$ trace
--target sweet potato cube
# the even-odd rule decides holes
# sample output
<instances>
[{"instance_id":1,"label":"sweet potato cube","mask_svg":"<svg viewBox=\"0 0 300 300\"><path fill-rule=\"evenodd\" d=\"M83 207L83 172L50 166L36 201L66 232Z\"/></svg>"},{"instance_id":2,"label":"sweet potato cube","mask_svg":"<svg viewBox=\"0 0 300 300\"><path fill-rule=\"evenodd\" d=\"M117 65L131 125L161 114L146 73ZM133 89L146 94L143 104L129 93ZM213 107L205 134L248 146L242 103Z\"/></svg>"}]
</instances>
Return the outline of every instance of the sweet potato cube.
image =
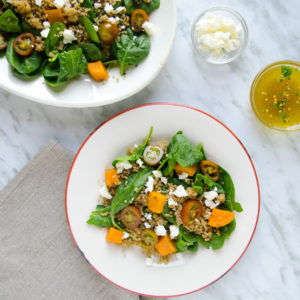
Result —
<instances>
[{"instance_id":1,"label":"sweet potato cube","mask_svg":"<svg viewBox=\"0 0 300 300\"><path fill-rule=\"evenodd\" d=\"M109 187L113 185L114 184L119 184L120 182L117 172L117 170L116 169L112 169L105 172L106 185Z\"/></svg>"},{"instance_id":2,"label":"sweet potato cube","mask_svg":"<svg viewBox=\"0 0 300 300\"><path fill-rule=\"evenodd\" d=\"M163 256L165 256L176 252L176 247L174 243L170 238L169 235L168 235L161 237L159 241L158 242L155 247L156 247L157 251Z\"/></svg>"},{"instance_id":3,"label":"sweet potato cube","mask_svg":"<svg viewBox=\"0 0 300 300\"><path fill-rule=\"evenodd\" d=\"M107 232L106 239L107 242L112 243L121 244L122 242L123 236L123 232L112 227L110 227Z\"/></svg>"},{"instance_id":4,"label":"sweet potato cube","mask_svg":"<svg viewBox=\"0 0 300 300\"><path fill-rule=\"evenodd\" d=\"M153 212L158 214L162 213L165 205L166 200L166 196L156 191L154 191L150 193L148 197L148 209Z\"/></svg>"},{"instance_id":5,"label":"sweet potato cube","mask_svg":"<svg viewBox=\"0 0 300 300\"><path fill-rule=\"evenodd\" d=\"M198 168L198 165L196 164L192 166L188 167L184 167L178 164L176 164L174 168L178 176L179 175L183 173L187 173L190 177L194 176Z\"/></svg>"}]
</instances>

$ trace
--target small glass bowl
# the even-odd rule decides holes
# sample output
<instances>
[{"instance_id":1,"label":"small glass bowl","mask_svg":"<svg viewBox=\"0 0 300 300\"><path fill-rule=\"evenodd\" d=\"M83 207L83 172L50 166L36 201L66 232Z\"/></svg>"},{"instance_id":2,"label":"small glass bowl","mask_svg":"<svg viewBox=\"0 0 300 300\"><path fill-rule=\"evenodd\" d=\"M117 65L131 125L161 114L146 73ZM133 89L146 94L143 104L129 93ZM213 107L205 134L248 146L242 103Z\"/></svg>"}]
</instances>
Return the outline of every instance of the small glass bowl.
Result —
<instances>
[{"instance_id":1,"label":"small glass bowl","mask_svg":"<svg viewBox=\"0 0 300 300\"><path fill-rule=\"evenodd\" d=\"M300 70L300 63L295 61L287 60L285 61L279 61L271 64L266 67L257 74L253 81L250 92L250 100L252 108L253 111L258 119L266 126L270 128L275 130L289 132L296 131L300 130L300 124L291 126L289 127L280 127L272 124L268 122L263 118L261 113L257 107L255 99L255 93L257 85L262 77L266 73L273 68L284 65L286 65L297 68Z\"/></svg>"},{"instance_id":2,"label":"small glass bowl","mask_svg":"<svg viewBox=\"0 0 300 300\"><path fill-rule=\"evenodd\" d=\"M192 41L194 46L197 51L207 62L215 64L225 64L233 61L237 59L242 53L246 47L248 42L248 28L246 23L243 17L236 11L230 8L224 7L212 7L203 12L196 20L193 25L191 34L192 36ZM236 22L241 25L242 31L240 41L240 47L237 49L228 53L221 57L217 57L212 55L210 51L206 52L201 49L197 40L196 25L201 18L208 12L216 15L220 15L232 18Z\"/></svg>"}]
</instances>

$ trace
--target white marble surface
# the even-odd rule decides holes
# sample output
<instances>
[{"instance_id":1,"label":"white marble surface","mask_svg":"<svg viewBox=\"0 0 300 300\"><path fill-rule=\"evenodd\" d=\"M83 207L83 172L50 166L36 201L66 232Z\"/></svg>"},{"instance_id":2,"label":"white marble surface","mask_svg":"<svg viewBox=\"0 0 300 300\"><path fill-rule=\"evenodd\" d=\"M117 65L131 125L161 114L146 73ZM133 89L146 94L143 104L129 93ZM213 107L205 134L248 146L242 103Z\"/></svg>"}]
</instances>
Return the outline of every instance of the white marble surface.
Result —
<instances>
[{"instance_id":1,"label":"white marble surface","mask_svg":"<svg viewBox=\"0 0 300 300\"><path fill-rule=\"evenodd\" d=\"M244 1L232 0L222 1L178 0L179 13L177 37L174 47L166 66L159 76L150 85L137 95L120 103L103 107L88 109L62 109L40 105L0 91L0 189L4 187L40 148L52 137L75 152L88 134L104 120L123 109L146 102L163 101L188 104L204 110L223 121L236 133L251 154L257 170L261 187L261 208L259 224L252 243L245 255L232 271L219 281L202 291L180 298L185 300L206 299L299 299L300 291L300 163L300 132L292 133L282 133L270 130L262 126L255 117L250 107L249 94L251 83L256 73L264 66L272 62L283 59L291 59L300 61L299 0L256 0ZM195 17L205 9L214 5L225 5L236 9L244 16L248 24L250 33L249 44L243 56L235 62L225 66L213 66L197 60L190 39L190 30Z\"/></svg>"}]
</instances>

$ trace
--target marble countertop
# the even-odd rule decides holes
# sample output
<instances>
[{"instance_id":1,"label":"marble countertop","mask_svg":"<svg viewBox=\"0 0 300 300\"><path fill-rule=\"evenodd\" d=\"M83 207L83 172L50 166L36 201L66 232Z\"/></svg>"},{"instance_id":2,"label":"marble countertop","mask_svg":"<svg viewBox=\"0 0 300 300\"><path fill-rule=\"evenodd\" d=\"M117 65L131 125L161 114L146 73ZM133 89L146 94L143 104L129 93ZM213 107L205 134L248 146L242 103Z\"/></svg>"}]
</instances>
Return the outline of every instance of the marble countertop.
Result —
<instances>
[{"instance_id":1,"label":"marble countertop","mask_svg":"<svg viewBox=\"0 0 300 300\"><path fill-rule=\"evenodd\" d=\"M70 109L50 107L30 102L0 90L0 190L4 187L15 175L50 138L54 137L62 144L75 152L90 132L102 122L121 110L143 103L161 101L179 103L195 106L217 117L236 133L248 150L255 164L261 185L261 207L260 218L255 236L247 252L238 264L221 280L202 291L180 298L185 300L208 299L299 299L300 291L300 184L300 132L290 133L283 133L271 130L260 124L251 110L249 99L250 86L255 75L263 67L275 61L288 59L300 61L299 0L253 0L249 1L227 0L220 1L178 0L178 26L175 44L165 68L151 84L138 94L122 102L104 107L83 109ZM190 32L193 21L203 10L215 5L224 5L238 10L246 19L249 29L249 44L243 55L234 63L220 66L208 64L198 59L193 49L190 37Z\"/></svg>"}]
</instances>

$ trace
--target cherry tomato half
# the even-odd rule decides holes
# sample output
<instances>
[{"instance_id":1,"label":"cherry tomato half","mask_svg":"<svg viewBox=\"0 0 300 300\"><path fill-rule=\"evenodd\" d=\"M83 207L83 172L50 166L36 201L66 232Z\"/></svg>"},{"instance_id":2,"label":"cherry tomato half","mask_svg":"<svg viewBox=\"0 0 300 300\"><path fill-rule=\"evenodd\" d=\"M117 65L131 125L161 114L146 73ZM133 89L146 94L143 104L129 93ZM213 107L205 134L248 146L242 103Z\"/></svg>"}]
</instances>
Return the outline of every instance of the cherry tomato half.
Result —
<instances>
[{"instance_id":1,"label":"cherry tomato half","mask_svg":"<svg viewBox=\"0 0 300 300\"><path fill-rule=\"evenodd\" d=\"M30 33L25 33L21 34L14 39L13 46L14 49L19 55L23 56L27 56L31 55L35 48L35 37Z\"/></svg>"},{"instance_id":2,"label":"cherry tomato half","mask_svg":"<svg viewBox=\"0 0 300 300\"><path fill-rule=\"evenodd\" d=\"M158 146L147 146L145 150L144 149L143 158L144 160L148 165L153 166L159 163L163 155L163 149Z\"/></svg>"},{"instance_id":3,"label":"cherry tomato half","mask_svg":"<svg viewBox=\"0 0 300 300\"><path fill-rule=\"evenodd\" d=\"M117 38L119 33L119 29L117 25L116 24L106 23L101 23L99 27L98 33L99 37L103 44L111 45L116 39Z\"/></svg>"},{"instance_id":4,"label":"cherry tomato half","mask_svg":"<svg viewBox=\"0 0 300 300\"><path fill-rule=\"evenodd\" d=\"M9 38L8 34L4 33L5 32L0 32L0 50L3 50L7 48Z\"/></svg>"},{"instance_id":5,"label":"cherry tomato half","mask_svg":"<svg viewBox=\"0 0 300 300\"><path fill-rule=\"evenodd\" d=\"M141 239L140 246L145 249L150 249L154 248L158 241L158 237L154 231L149 229L144 230L142 233Z\"/></svg>"},{"instance_id":6,"label":"cherry tomato half","mask_svg":"<svg viewBox=\"0 0 300 300\"><path fill-rule=\"evenodd\" d=\"M141 222L141 211L137 208L133 206L128 206L121 211L120 215L120 219L124 226L125 226L129 229L134 229L138 227Z\"/></svg>"},{"instance_id":7,"label":"cherry tomato half","mask_svg":"<svg viewBox=\"0 0 300 300\"><path fill-rule=\"evenodd\" d=\"M142 9L137 9L133 11L131 18L131 26L133 31L138 33L143 31L143 25L144 23L149 21L149 17L147 13Z\"/></svg>"},{"instance_id":8,"label":"cherry tomato half","mask_svg":"<svg viewBox=\"0 0 300 300\"><path fill-rule=\"evenodd\" d=\"M201 171L204 175L208 176L211 180L215 181L215 182L219 180L220 176L220 170L218 165L213 162L207 160L203 160L202 162L201 160L200 167Z\"/></svg>"},{"instance_id":9,"label":"cherry tomato half","mask_svg":"<svg viewBox=\"0 0 300 300\"><path fill-rule=\"evenodd\" d=\"M195 219L198 219L198 221L204 212L204 209L202 205L199 201L193 200L189 200L187 201L186 201L182 209L181 214L181 219L184 225L188 226L193 224L196 222Z\"/></svg>"}]
</instances>

